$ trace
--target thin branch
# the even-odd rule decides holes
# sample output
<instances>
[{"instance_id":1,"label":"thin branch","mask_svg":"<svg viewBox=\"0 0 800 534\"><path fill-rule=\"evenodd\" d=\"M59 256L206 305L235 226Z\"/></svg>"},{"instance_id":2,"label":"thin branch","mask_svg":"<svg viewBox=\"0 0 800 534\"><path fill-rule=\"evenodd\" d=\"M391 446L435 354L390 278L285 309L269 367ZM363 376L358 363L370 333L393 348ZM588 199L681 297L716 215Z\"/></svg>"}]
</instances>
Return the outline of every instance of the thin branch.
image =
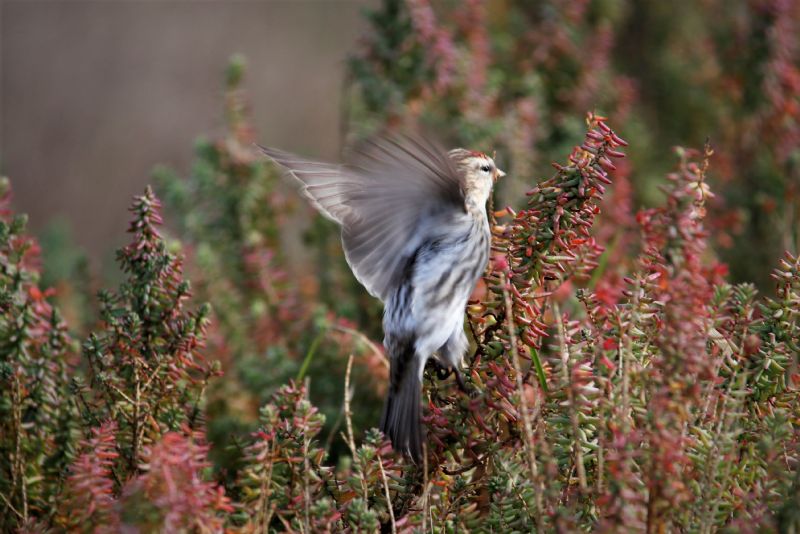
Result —
<instances>
[{"instance_id":1,"label":"thin branch","mask_svg":"<svg viewBox=\"0 0 800 534\"><path fill-rule=\"evenodd\" d=\"M309 452L310 439L307 432L304 432L303 439L303 458L304 468L302 480L303 484L304 506L304 532L311 533L310 524L310 504L311 496L309 486L309 475L310 471ZM306 383L306 398L310 390L310 383L307 376Z\"/></svg>"},{"instance_id":2,"label":"thin branch","mask_svg":"<svg viewBox=\"0 0 800 534\"><path fill-rule=\"evenodd\" d=\"M567 399L569 404L570 418L573 436L573 444L580 491L585 494L588 490L587 478L584 464L582 447L580 440L580 431L577 408L575 404L575 397L570 376L570 352L566 342L567 334L558 303L554 301L553 306L553 313L555 317L558 329L558 337L563 369L563 374L566 381L567 389Z\"/></svg>"},{"instance_id":3,"label":"thin branch","mask_svg":"<svg viewBox=\"0 0 800 534\"><path fill-rule=\"evenodd\" d=\"M22 512L21 516L24 522L28 520L28 513L27 478L25 475L25 469L22 451L22 441L24 429L22 422L22 391L18 374L14 372L13 379L12 397L13 415L13 425L15 437L15 445L14 462L12 472L12 493L16 489L18 482L20 488L22 508Z\"/></svg>"},{"instance_id":4,"label":"thin branch","mask_svg":"<svg viewBox=\"0 0 800 534\"><path fill-rule=\"evenodd\" d=\"M110 381L109 380L107 385L123 398L127 402L133 406L137 402L132 399L123 391L120 388Z\"/></svg>"},{"instance_id":5,"label":"thin branch","mask_svg":"<svg viewBox=\"0 0 800 534\"><path fill-rule=\"evenodd\" d=\"M310 504L311 496L309 486L309 476L310 466L308 456L308 451L309 441L307 437L304 437L303 444L304 466L303 482L304 502L304 518L305 532L311 533L310 524Z\"/></svg>"},{"instance_id":6,"label":"thin branch","mask_svg":"<svg viewBox=\"0 0 800 534\"><path fill-rule=\"evenodd\" d=\"M428 465L427 444L423 442L423 484L422 507L422 533L425 534L427 529L428 507L428 496L430 488L428 478Z\"/></svg>"},{"instance_id":7,"label":"thin branch","mask_svg":"<svg viewBox=\"0 0 800 534\"><path fill-rule=\"evenodd\" d=\"M362 340L376 355L380 356L380 358L385 367L389 368L389 362L385 355L378 345L376 344L360 331L343 326L335 324L329 327L330 329L349 334Z\"/></svg>"},{"instance_id":8,"label":"thin branch","mask_svg":"<svg viewBox=\"0 0 800 534\"><path fill-rule=\"evenodd\" d=\"M23 515L15 508L5 495L1 492L0 493L0 497L4 501L11 511L15 513L20 519L24 519Z\"/></svg>"},{"instance_id":9,"label":"thin branch","mask_svg":"<svg viewBox=\"0 0 800 534\"><path fill-rule=\"evenodd\" d=\"M141 385L140 371L138 359L134 361L135 400L133 403L133 417L132 440L133 438L131 455L129 459L129 464L131 471L135 473L137 468L137 461L140 438L140 419Z\"/></svg>"},{"instance_id":10,"label":"thin branch","mask_svg":"<svg viewBox=\"0 0 800 534\"><path fill-rule=\"evenodd\" d=\"M350 406L351 390L350 382L352 367L354 357L351 353L349 357L345 377L344 406L345 418L347 433L345 440L349 447L354 461L357 457L357 454L355 445ZM364 501L368 503L368 489L367 484L362 472L359 480L362 488Z\"/></svg>"},{"instance_id":11,"label":"thin branch","mask_svg":"<svg viewBox=\"0 0 800 534\"><path fill-rule=\"evenodd\" d=\"M521 405L521 412L525 434L525 448L528 455L535 497L536 512L535 517L538 532L544 532L542 517L543 503L542 489L540 482L538 467L533 442L533 425L531 420L527 397L524 389L523 374L517 347L516 329L513 319L513 309L510 295L508 289L508 280L504 272L501 279L505 304L506 318L506 324L508 332L510 348Z\"/></svg>"},{"instance_id":12,"label":"thin branch","mask_svg":"<svg viewBox=\"0 0 800 534\"><path fill-rule=\"evenodd\" d=\"M151 372L149 377L142 387L142 393L146 392L151 386L154 380L157 376L163 365L164 361L162 359Z\"/></svg>"},{"instance_id":13,"label":"thin branch","mask_svg":"<svg viewBox=\"0 0 800 534\"><path fill-rule=\"evenodd\" d=\"M396 534L397 532L396 522L387 479L380 455L379 453L377 457L387 502L387 507L390 515L392 534Z\"/></svg>"},{"instance_id":14,"label":"thin branch","mask_svg":"<svg viewBox=\"0 0 800 534\"><path fill-rule=\"evenodd\" d=\"M350 354L346 370L345 380L344 403L345 417L347 432L347 442L353 456L355 456L356 452L350 407L351 389L350 383L352 367L354 356Z\"/></svg>"}]
</instances>

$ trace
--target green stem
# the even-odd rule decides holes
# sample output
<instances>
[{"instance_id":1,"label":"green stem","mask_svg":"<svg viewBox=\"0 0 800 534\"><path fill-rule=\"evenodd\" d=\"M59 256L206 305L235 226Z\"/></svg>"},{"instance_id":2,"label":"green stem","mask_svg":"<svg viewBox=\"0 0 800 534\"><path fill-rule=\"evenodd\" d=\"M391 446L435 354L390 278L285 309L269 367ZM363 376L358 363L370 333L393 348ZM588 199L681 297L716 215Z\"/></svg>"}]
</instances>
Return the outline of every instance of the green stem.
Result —
<instances>
[{"instance_id":1,"label":"green stem","mask_svg":"<svg viewBox=\"0 0 800 534\"><path fill-rule=\"evenodd\" d=\"M300 369L296 378L296 382L301 382L305 376L309 366L324 335L327 331L327 328L323 328L312 342L307 353L306 354Z\"/></svg>"}]
</instances>

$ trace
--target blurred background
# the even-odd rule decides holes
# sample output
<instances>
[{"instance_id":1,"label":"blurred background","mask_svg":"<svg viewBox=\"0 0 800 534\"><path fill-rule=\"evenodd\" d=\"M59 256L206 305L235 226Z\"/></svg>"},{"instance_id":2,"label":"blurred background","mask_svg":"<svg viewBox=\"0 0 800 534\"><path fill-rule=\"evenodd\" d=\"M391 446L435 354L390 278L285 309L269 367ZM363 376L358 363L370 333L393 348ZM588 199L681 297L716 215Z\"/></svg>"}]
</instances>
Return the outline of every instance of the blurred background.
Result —
<instances>
[{"instance_id":1,"label":"blurred background","mask_svg":"<svg viewBox=\"0 0 800 534\"><path fill-rule=\"evenodd\" d=\"M207 413L215 463L234 478L241 451L235 441L253 430L259 407L288 379L312 379L311 397L326 416L326 449L340 447L342 378L349 354L357 356L353 381L365 406L354 423L366 430L378 419L387 368L379 350L381 306L355 282L343 260L337 229L314 215L251 148L257 142L336 161L345 142L388 125L418 124L436 132L448 145L492 152L508 175L497 187L494 207L525 208L525 192L552 174L551 161L563 162L584 137L587 111L601 114L629 142L594 228L598 242L607 248L588 290L600 279L631 273L640 243L636 212L666 202L659 186L680 161L678 147L701 148L708 139L714 149L707 181L716 196L708 202L710 246L704 253L727 262L731 281L751 281L770 295L770 274L784 250L798 251L800 209L800 0L500 0L152 1L1 1L0 6L0 170L12 180L15 210L27 214L42 247L43 285L57 287L56 299L78 340L98 323L97 290L112 287L124 277L114 261L114 250L126 241L129 199L151 182L162 201L172 249L184 255L196 302L212 302L214 311L207 354L220 361L226 377L210 390Z\"/></svg>"},{"instance_id":2,"label":"blurred background","mask_svg":"<svg viewBox=\"0 0 800 534\"><path fill-rule=\"evenodd\" d=\"M233 53L243 53L249 64L247 85L253 99L253 120L261 142L331 159L339 155L341 91L347 56L367 25L360 12L373 3L362 0L286 1L95 1L1 0L0 7L1 90L0 111L0 169L13 180L16 209L28 214L35 233L70 234L92 259L94 268L103 270L114 249L123 242L130 196L141 193L157 164L166 164L186 173L192 158L192 145L199 135L212 136L223 131L223 71Z\"/></svg>"}]
</instances>

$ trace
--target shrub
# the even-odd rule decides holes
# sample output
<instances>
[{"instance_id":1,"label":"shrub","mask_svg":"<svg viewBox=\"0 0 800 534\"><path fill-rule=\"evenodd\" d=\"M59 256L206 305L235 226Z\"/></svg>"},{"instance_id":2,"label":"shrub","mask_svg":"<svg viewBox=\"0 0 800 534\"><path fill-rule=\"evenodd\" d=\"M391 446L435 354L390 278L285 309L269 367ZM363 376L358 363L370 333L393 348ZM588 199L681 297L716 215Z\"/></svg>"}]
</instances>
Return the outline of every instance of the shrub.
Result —
<instances>
[{"instance_id":1,"label":"shrub","mask_svg":"<svg viewBox=\"0 0 800 534\"><path fill-rule=\"evenodd\" d=\"M213 479L204 438L203 398L218 371L201 356L209 310L186 311L189 287L182 277L182 260L171 251L159 233L159 202L149 189L133 203L132 242L117 255L127 278L115 293L101 293L102 322L84 345L85 369L64 364L69 344L43 294L34 289L35 267L19 223L5 223L7 284L5 342L25 340L5 352L11 385L56 369L49 382L58 402L35 404L61 415L40 418L35 435L12 417L4 457L4 497L9 503L6 525L100 531L120 528L221 530L225 525L245 531L414 530L712 530L746 524L777 531L796 525L798 438L797 354L799 340L800 258L787 254L774 274L777 296L760 300L751 284L731 285L707 244L706 203L713 196L705 179L712 151L678 150L679 165L665 185L666 205L623 218L641 230L636 256L618 255L611 269L591 228L626 143L596 115L588 115L585 140L554 173L529 191L527 208L492 213L493 255L480 299L471 302L467 314L476 349L468 359L467 395L451 382L425 379L427 447L422 465L410 464L395 454L377 431L368 431L359 446L352 422L352 356L344 378L343 413L346 450L333 465L320 438L325 419L309 400L307 387L291 383L278 389L262 409L255 431L244 438L234 478L226 480L233 502ZM79 445L61 448L43 437L78 428L86 435ZM26 457L20 469L17 454L42 450L62 462L62 472L46 471L48 455ZM11 305L39 310L13 331ZM4 403L12 413L22 413L21 388L11 387ZM51 510L41 502L61 503Z\"/></svg>"},{"instance_id":2,"label":"shrub","mask_svg":"<svg viewBox=\"0 0 800 534\"><path fill-rule=\"evenodd\" d=\"M217 373L215 365L205 361L200 351L204 344L209 308L206 304L195 312L186 311L183 306L190 295L190 284L182 278L182 260L168 251L158 229L161 223L160 204L149 188L143 196L137 198L131 209L134 215L128 231L134 236L132 242L118 252L118 260L127 277L116 293L100 292L102 331L90 335L84 346L83 354L88 366L89 388L78 386L82 419L92 425L109 420L116 421L116 447L120 454L121 481L138 472L144 447L158 440L167 432L180 429L183 424L192 429L201 424L203 395L209 378Z\"/></svg>"},{"instance_id":3,"label":"shrub","mask_svg":"<svg viewBox=\"0 0 800 534\"><path fill-rule=\"evenodd\" d=\"M219 372L200 355L209 307L191 313L183 310L190 286L181 278L182 261L168 250L157 228L161 221L158 201L149 189L133 204L132 243L119 251L118 259L128 277L116 293L101 292L101 331L88 337L83 350L84 360L76 366L75 348L58 313L47 301L52 293L38 288L38 250L33 240L24 235L24 217L12 217L8 209L9 187L4 179L0 236L0 261L2 265L2 306L3 423L0 483L3 501L3 530L34 529L49 524L72 530L113 531L122 524L139 524L143 514L149 515L146 524L172 529L176 525L222 526L215 513L231 510L216 483L204 481L210 466L205 459L206 447L194 429L203 427L204 413L202 405L206 383ZM81 430L86 437L77 443Z\"/></svg>"},{"instance_id":4,"label":"shrub","mask_svg":"<svg viewBox=\"0 0 800 534\"><path fill-rule=\"evenodd\" d=\"M0 178L0 493L3 503L0 507L0 530L7 531L33 517L49 517L57 501L56 497L63 483L63 473L74 455L75 435L75 410L70 400L68 368L76 350L59 312L47 302L52 293L38 286L39 250L34 240L25 235L26 217L13 215L10 210L10 184L6 178Z\"/></svg>"}]
</instances>

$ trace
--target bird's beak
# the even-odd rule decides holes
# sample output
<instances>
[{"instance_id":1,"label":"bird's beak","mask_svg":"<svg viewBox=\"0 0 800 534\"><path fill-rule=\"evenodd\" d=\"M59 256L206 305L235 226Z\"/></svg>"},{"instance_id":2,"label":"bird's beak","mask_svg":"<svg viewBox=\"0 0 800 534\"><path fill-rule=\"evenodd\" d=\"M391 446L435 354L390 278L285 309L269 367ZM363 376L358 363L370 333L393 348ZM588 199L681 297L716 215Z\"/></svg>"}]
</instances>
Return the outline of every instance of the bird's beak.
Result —
<instances>
[{"instance_id":1,"label":"bird's beak","mask_svg":"<svg viewBox=\"0 0 800 534\"><path fill-rule=\"evenodd\" d=\"M495 176L495 182L501 178L502 178L507 175L506 174L505 172L499 169L496 169Z\"/></svg>"}]
</instances>

